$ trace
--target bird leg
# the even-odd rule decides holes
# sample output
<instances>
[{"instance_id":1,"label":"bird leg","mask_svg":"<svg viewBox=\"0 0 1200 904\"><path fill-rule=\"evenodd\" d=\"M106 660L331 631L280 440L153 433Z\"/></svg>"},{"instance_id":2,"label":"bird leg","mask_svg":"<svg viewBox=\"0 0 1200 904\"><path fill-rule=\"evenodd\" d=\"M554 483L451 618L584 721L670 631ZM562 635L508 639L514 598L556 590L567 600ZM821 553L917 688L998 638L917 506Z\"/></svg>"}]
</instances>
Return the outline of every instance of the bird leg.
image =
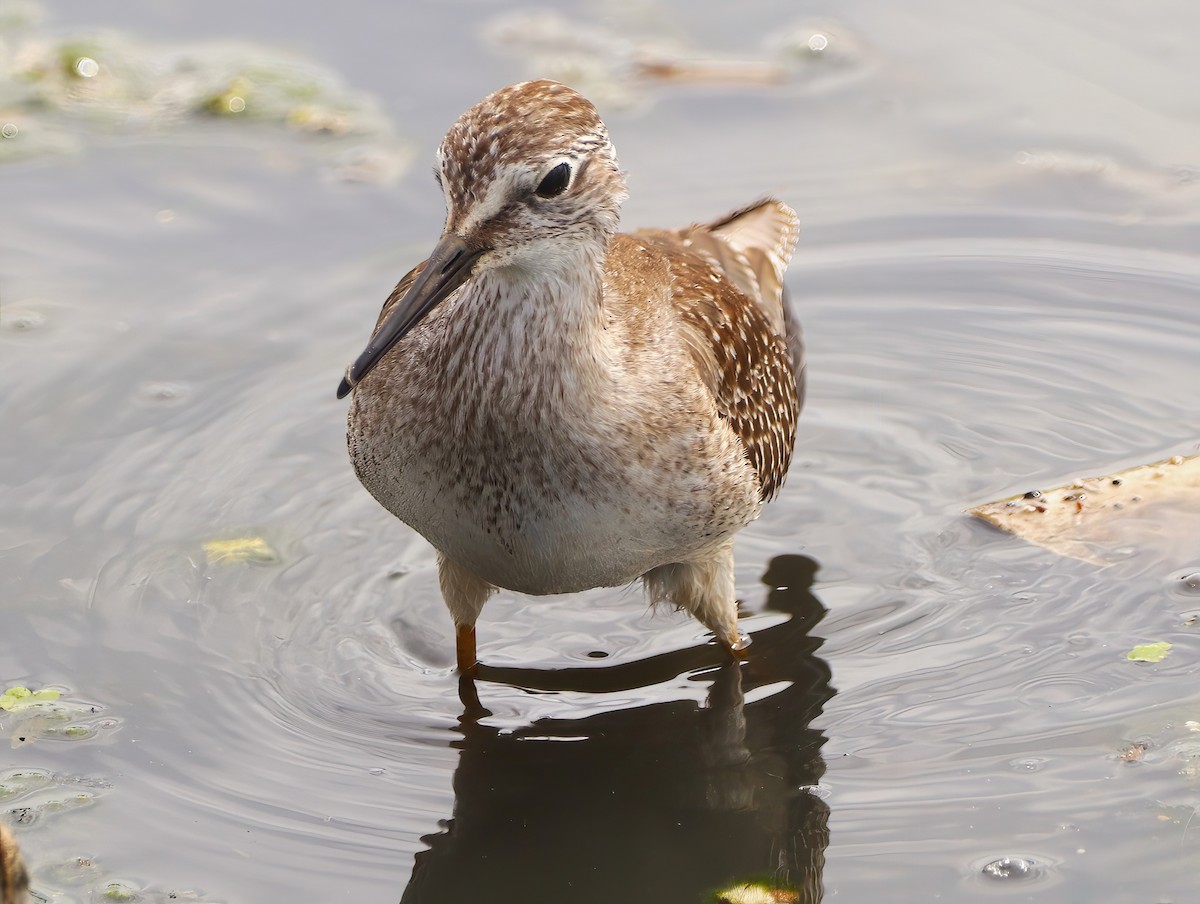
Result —
<instances>
[{"instance_id":1,"label":"bird leg","mask_svg":"<svg viewBox=\"0 0 1200 904\"><path fill-rule=\"evenodd\" d=\"M644 575L643 579L653 604L668 603L690 612L716 636L717 641L736 658L742 659L751 639L739 631L733 561L732 541L711 551L703 560L685 563L675 563L657 567Z\"/></svg>"},{"instance_id":2,"label":"bird leg","mask_svg":"<svg viewBox=\"0 0 1200 904\"><path fill-rule=\"evenodd\" d=\"M439 552L438 557L439 581L444 601L449 610L456 629L456 660L459 671L465 675L475 675L477 665L475 624L486 600L497 588Z\"/></svg>"},{"instance_id":3,"label":"bird leg","mask_svg":"<svg viewBox=\"0 0 1200 904\"><path fill-rule=\"evenodd\" d=\"M456 628L456 663L461 674L473 677L477 670L478 662L476 648L476 630L474 625L458 624Z\"/></svg>"}]
</instances>

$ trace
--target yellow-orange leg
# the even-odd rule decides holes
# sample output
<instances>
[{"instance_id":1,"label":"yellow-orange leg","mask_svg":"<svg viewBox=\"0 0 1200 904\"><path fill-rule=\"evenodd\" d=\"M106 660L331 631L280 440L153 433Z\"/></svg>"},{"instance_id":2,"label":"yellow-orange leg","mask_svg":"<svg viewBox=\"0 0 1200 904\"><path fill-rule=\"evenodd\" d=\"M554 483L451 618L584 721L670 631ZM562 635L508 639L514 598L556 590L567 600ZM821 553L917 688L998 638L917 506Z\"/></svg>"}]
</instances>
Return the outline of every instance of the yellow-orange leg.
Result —
<instances>
[{"instance_id":1,"label":"yellow-orange leg","mask_svg":"<svg viewBox=\"0 0 1200 904\"><path fill-rule=\"evenodd\" d=\"M460 673L467 676L473 676L477 673L476 631L474 625L461 624L456 626L456 645L457 665Z\"/></svg>"},{"instance_id":2,"label":"yellow-orange leg","mask_svg":"<svg viewBox=\"0 0 1200 904\"><path fill-rule=\"evenodd\" d=\"M467 676L475 676L477 663L475 623L487 599L497 588L439 552L438 557L439 581L443 597L456 628L456 643L457 665L460 673Z\"/></svg>"}]
</instances>

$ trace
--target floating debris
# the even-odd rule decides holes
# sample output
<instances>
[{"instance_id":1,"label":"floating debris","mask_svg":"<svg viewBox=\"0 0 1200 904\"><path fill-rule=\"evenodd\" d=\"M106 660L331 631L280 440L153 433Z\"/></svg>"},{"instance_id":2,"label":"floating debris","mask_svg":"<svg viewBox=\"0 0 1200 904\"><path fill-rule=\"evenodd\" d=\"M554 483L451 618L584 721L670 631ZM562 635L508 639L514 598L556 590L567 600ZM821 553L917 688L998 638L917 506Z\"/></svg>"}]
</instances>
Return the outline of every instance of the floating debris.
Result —
<instances>
[{"instance_id":1,"label":"floating debris","mask_svg":"<svg viewBox=\"0 0 1200 904\"><path fill-rule=\"evenodd\" d=\"M635 61L635 73L642 78L693 83L769 85L779 84L787 80L788 70L782 65L768 61L746 60L698 60L645 57Z\"/></svg>"},{"instance_id":2,"label":"floating debris","mask_svg":"<svg viewBox=\"0 0 1200 904\"><path fill-rule=\"evenodd\" d=\"M47 771L36 769L19 769L0 772L0 803L4 804L8 810L13 810L11 804L16 801L47 788L53 787L55 781L53 774Z\"/></svg>"},{"instance_id":3,"label":"floating debris","mask_svg":"<svg viewBox=\"0 0 1200 904\"><path fill-rule=\"evenodd\" d=\"M136 888L125 883L119 882L112 882L105 887L102 893L104 900L116 902L133 902L140 901L141 897Z\"/></svg>"},{"instance_id":4,"label":"floating debris","mask_svg":"<svg viewBox=\"0 0 1200 904\"><path fill-rule=\"evenodd\" d=\"M1123 751L1119 754L1119 758L1122 762L1129 763L1136 763L1141 761L1151 746L1148 741L1140 741L1131 744Z\"/></svg>"},{"instance_id":5,"label":"floating debris","mask_svg":"<svg viewBox=\"0 0 1200 904\"><path fill-rule=\"evenodd\" d=\"M112 31L59 40L22 29L9 37L0 21L0 138L0 163L56 152L75 151L104 131L157 133L166 128L201 127L211 118L251 121L314 137L313 147L336 155L364 145L372 156L389 162L355 174L357 179L391 179L407 168L412 151L394 138L390 123L369 96L348 90L336 75L308 61L267 47L227 41L186 44L149 44Z\"/></svg>"},{"instance_id":6,"label":"floating debris","mask_svg":"<svg viewBox=\"0 0 1200 904\"><path fill-rule=\"evenodd\" d=\"M1155 463L1131 468L1103 477L1082 478L1065 485L1045 490L1033 490L969 509L968 513L1030 542L1063 555L1100 565L1108 564L1093 547L1105 539L1104 532L1111 519L1128 510L1175 499L1200 499L1200 455L1177 456Z\"/></svg>"},{"instance_id":7,"label":"floating debris","mask_svg":"<svg viewBox=\"0 0 1200 904\"><path fill-rule=\"evenodd\" d=\"M94 737L102 731L117 727L117 720L100 717L104 707L91 703L63 698L63 691L50 688L34 691L22 686L8 688L0 698L0 710L13 720L10 733L12 747L17 747L40 739L85 740Z\"/></svg>"},{"instance_id":8,"label":"floating debris","mask_svg":"<svg viewBox=\"0 0 1200 904\"><path fill-rule=\"evenodd\" d=\"M15 686L6 690L0 697L0 708L8 712L14 712L28 709L37 706L42 703L60 700L61 692L50 688L35 691L23 686Z\"/></svg>"},{"instance_id":9,"label":"floating debris","mask_svg":"<svg viewBox=\"0 0 1200 904\"><path fill-rule=\"evenodd\" d=\"M216 540L205 542L203 547L207 560L210 564L244 562L256 564L276 564L279 560L279 556L263 537L242 537L225 540Z\"/></svg>"},{"instance_id":10,"label":"floating debris","mask_svg":"<svg viewBox=\"0 0 1200 904\"><path fill-rule=\"evenodd\" d=\"M774 886L768 883L755 882L739 884L718 892L713 900L718 904L796 904L800 899L798 893L793 889Z\"/></svg>"},{"instance_id":11,"label":"floating debris","mask_svg":"<svg viewBox=\"0 0 1200 904\"><path fill-rule=\"evenodd\" d=\"M494 18L484 27L483 38L497 50L520 61L529 77L551 78L566 82L605 106L632 105L650 85L663 82L694 84L772 87L811 80L815 76L858 65L865 59L861 43L850 37L846 28L835 23L804 23L783 28L777 33L766 37L761 52L749 57L727 57L713 50L690 47L680 42L669 42L649 33L634 37L637 27L612 28L539 9L505 13Z\"/></svg>"},{"instance_id":12,"label":"floating debris","mask_svg":"<svg viewBox=\"0 0 1200 904\"><path fill-rule=\"evenodd\" d=\"M120 876L112 875L90 856L73 856L39 863L38 878L38 893L31 897L36 901L139 901L148 904L175 904L210 900L200 892L184 889L135 884ZM44 819L72 818L68 814L97 802L113 788L109 782L101 778L55 773L48 770L26 769L0 770L0 799L7 820L19 826L37 825ZM11 895L22 886L12 881L20 858L14 841L4 824L0 822L0 890L11 897L0 896L0 904L27 904L32 898ZM9 886L2 885L8 876Z\"/></svg>"},{"instance_id":13,"label":"floating debris","mask_svg":"<svg viewBox=\"0 0 1200 904\"><path fill-rule=\"evenodd\" d=\"M1169 653L1173 645L1168 642L1157 642L1148 644L1136 646L1126 654L1126 659L1132 661L1155 663L1163 661Z\"/></svg>"},{"instance_id":14,"label":"floating debris","mask_svg":"<svg viewBox=\"0 0 1200 904\"><path fill-rule=\"evenodd\" d=\"M39 769L19 769L0 772L0 800L4 805L6 816L17 825L28 826L47 818L56 818L65 813L90 806L111 787L102 779L62 775Z\"/></svg>"},{"instance_id":15,"label":"floating debris","mask_svg":"<svg viewBox=\"0 0 1200 904\"><path fill-rule=\"evenodd\" d=\"M371 100L346 90L335 76L306 61L263 48L226 42L154 47L117 34L103 34L61 42L35 38L19 43L0 73L6 87L20 86L17 107L39 107L79 114L118 125L165 125L198 113L245 114L259 120L303 126L314 120L339 123L337 134L387 132L386 123Z\"/></svg>"}]
</instances>

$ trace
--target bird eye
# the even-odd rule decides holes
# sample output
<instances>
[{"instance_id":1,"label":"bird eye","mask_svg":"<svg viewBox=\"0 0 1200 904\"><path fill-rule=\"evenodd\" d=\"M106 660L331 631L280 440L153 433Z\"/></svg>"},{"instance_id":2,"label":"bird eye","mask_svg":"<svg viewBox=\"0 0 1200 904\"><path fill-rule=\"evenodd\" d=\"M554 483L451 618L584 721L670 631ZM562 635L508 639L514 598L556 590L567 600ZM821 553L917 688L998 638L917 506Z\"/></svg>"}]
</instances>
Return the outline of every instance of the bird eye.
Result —
<instances>
[{"instance_id":1,"label":"bird eye","mask_svg":"<svg viewBox=\"0 0 1200 904\"><path fill-rule=\"evenodd\" d=\"M551 169L536 188L535 193L542 198L550 198L555 197L563 193L569 185L571 176L571 169L569 163L563 162Z\"/></svg>"}]
</instances>

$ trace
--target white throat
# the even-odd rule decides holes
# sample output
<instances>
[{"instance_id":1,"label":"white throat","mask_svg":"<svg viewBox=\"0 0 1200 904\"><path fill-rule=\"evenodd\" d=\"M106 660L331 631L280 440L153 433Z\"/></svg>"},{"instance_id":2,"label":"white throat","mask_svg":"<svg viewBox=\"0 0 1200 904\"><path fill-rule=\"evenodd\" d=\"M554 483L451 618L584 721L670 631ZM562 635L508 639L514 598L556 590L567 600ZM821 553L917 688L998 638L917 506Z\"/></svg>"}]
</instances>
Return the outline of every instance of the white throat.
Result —
<instances>
[{"instance_id":1,"label":"white throat","mask_svg":"<svg viewBox=\"0 0 1200 904\"><path fill-rule=\"evenodd\" d=\"M518 264L490 268L474 276L453 303L447 339L457 346L461 363L473 362L468 368L485 377L489 373L504 383L528 385L533 374L539 383L557 376L570 382L597 377L608 342L604 337L603 256L579 252L525 266Z\"/></svg>"}]
</instances>

